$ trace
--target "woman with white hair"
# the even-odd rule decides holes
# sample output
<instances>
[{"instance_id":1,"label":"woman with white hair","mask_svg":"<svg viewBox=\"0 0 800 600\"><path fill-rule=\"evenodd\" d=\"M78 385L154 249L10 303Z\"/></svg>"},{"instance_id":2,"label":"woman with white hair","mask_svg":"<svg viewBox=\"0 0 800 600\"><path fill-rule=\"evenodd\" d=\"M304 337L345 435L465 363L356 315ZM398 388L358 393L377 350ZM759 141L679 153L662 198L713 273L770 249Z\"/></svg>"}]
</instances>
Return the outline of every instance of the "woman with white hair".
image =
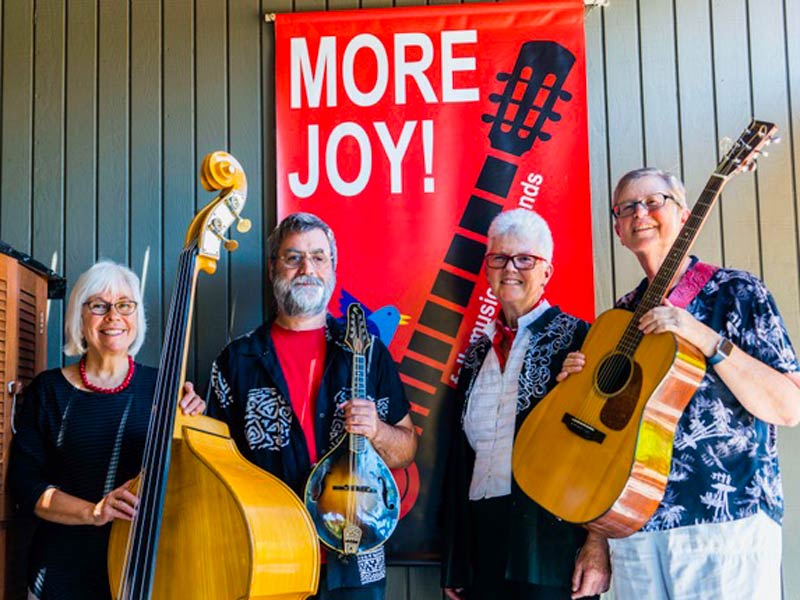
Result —
<instances>
[{"instance_id":1,"label":"woman with white hair","mask_svg":"<svg viewBox=\"0 0 800 600\"><path fill-rule=\"evenodd\" d=\"M518 209L500 213L490 225L485 263L488 282L502 309L480 338L467 350L457 390L458 416L448 466L445 551L443 558L442 584L450 600L514 599L527 600L559 600L597 595L608 588L609 570L606 542L573 525L561 522L528 499L514 483L511 471L512 446L516 430L528 414L556 383L556 377L567 353L579 348L589 328L587 323L560 310L545 299L545 287L552 275L553 239L546 222L534 212Z\"/></svg>"},{"instance_id":2,"label":"woman with white hair","mask_svg":"<svg viewBox=\"0 0 800 600\"><path fill-rule=\"evenodd\" d=\"M117 518L130 520L135 513L137 500L129 485L140 469L158 371L133 361L145 338L146 324L138 277L126 267L109 261L100 261L79 277L70 295L65 322L65 354L80 357L77 362L39 374L25 390L25 400L16 417L16 434L12 442L9 481L12 493L24 512L34 512L38 522L30 554L28 574L29 598L48 599L110 599L106 560L106 553L111 521ZM188 383L180 406L187 415L203 412L205 404Z\"/></svg>"}]
</instances>

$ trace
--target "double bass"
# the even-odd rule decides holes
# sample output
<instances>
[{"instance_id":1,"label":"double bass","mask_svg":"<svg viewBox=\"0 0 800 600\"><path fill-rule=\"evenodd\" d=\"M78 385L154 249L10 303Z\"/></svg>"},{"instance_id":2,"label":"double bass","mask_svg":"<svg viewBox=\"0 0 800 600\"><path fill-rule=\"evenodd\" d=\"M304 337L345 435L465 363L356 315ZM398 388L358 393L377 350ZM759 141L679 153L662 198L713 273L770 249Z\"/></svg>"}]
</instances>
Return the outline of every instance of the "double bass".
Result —
<instances>
[{"instance_id":1,"label":"double bass","mask_svg":"<svg viewBox=\"0 0 800 600\"><path fill-rule=\"evenodd\" d=\"M303 599L316 592L319 574L319 548L312 520L299 499L283 482L245 460L238 451L224 423L204 416L184 417L177 404L183 387L196 279L201 270L213 275L223 247L235 251L236 242L223 237L235 220L241 233L249 230L249 221L241 217L247 190L246 176L239 162L224 151L206 155L201 168L201 180L205 190L222 192L197 214L189 228L181 255L168 319L141 472L134 485L140 501L132 522L118 519L113 523L108 552L108 569L113 597L118 600L156 600Z\"/></svg>"}]
</instances>

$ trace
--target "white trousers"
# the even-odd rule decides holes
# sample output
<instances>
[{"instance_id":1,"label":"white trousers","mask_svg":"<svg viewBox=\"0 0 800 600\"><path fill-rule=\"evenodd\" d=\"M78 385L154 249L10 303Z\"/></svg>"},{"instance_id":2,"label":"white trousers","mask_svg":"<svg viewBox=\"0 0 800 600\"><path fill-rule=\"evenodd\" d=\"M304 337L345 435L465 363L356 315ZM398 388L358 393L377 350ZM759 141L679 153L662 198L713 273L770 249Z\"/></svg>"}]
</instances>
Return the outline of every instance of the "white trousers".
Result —
<instances>
[{"instance_id":1,"label":"white trousers","mask_svg":"<svg viewBox=\"0 0 800 600\"><path fill-rule=\"evenodd\" d=\"M665 531L641 532L626 538L609 540L612 566L612 589L615 600L717 600L781 600L781 580L780 576L782 543L780 526L762 511L753 516L724 523L687 526Z\"/></svg>"}]
</instances>

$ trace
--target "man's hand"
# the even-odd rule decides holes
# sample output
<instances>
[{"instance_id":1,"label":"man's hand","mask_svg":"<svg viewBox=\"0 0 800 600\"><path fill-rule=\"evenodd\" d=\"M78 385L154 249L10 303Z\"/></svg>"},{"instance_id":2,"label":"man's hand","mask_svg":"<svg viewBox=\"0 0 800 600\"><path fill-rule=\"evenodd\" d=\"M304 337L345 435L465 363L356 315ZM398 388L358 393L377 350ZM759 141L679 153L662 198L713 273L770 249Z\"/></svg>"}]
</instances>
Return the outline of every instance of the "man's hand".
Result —
<instances>
[{"instance_id":1,"label":"man's hand","mask_svg":"<svg viewBox=\"0 0 800 600\"><path fill-rule=\"evenodd\" d=\"M196 393L192 382L187 381L184 385L184 394L180 402L180 406L184 414L191 416L204 413L206 406L206 402Z\"/></svg>"},{"instance_id":2,"label":"man's hand","mask_svg":"<svg viewBox=\"0 0 800 600\"><path fill-rule=\"evenodd\" d=\"M346 430L350 433L364 435L368 440L373 440L377 434L379 425L379 419L375 403L366 399L351 399L343 404Z\"/></svg>"},{"instance_id":3,"label":"man's hand","mask_svg":"<svg viewBox=\"0 0 800 600\"><path fill-rule=\"evenodd\" d=\"M591 531L578 555L572 579L572 598L574 599L601 594L608 590L610 583L611 567L610 565L608 543L605 538Z\"/></svg>"}]
</instances>

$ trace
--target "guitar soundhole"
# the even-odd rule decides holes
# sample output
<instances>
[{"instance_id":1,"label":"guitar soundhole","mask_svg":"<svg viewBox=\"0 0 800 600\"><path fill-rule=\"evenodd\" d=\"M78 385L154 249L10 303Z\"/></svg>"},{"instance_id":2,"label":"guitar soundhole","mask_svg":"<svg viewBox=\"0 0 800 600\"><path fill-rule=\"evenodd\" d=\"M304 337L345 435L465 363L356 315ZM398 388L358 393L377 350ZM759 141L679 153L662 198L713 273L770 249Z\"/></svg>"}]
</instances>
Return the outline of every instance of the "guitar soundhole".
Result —
<instances>
[{"instance_id":1,"label":"guitar soundhole","mask_svg":"<svg viewBox=\"0 0 800 600\"><path fill-rule=\"evenodd\" d=\"M606 396L613 396L619 393L627 384L630 380L632 372L632 363L629 357L619 353L614 353L605 358L601 363L597 371L595 382L600 393Z\"/></svg>"}]
</instances>

